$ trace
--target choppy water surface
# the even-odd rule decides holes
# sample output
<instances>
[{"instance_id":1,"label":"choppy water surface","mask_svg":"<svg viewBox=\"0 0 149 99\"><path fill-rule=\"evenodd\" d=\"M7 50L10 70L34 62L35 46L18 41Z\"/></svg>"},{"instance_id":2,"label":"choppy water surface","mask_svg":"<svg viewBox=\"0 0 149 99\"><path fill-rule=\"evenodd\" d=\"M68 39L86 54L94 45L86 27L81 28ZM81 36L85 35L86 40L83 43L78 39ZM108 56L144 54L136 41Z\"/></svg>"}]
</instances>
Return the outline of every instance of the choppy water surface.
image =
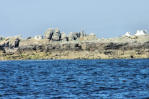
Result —
<instances>
[{"instance_id":1,"label":"choppy water surface","mask_svg":"<svg viewBox=\"0 0 149 99\"><path fill-rule=\"evenodd\" d=\"M149 59L138 59L134 60L58 60L36 61L1 61L0 64L0 99L102 99L100 98L107 99L141 99L149 97Z\"/></svg>"}]
</instances>

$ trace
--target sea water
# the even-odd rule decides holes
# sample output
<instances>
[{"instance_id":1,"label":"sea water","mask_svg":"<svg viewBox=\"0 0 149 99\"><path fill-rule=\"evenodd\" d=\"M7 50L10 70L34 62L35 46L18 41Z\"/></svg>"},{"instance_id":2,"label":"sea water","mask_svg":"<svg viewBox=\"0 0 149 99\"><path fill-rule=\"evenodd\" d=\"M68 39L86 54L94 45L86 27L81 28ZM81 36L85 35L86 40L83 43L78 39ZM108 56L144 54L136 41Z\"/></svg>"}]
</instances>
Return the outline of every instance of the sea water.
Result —
<instances>
[{"instance_id":1,"label":"sea water","mask_svg":"<svg viewBox=\"0 0 149 99\"><path fill-rule=\"evenodd\" d=\"M149 59L124 59L116 60L111 60L44 60L32 61L34 60L28 61L0 61L0 99L144 99L149 97Z\"/></svg>"}]
</instances>

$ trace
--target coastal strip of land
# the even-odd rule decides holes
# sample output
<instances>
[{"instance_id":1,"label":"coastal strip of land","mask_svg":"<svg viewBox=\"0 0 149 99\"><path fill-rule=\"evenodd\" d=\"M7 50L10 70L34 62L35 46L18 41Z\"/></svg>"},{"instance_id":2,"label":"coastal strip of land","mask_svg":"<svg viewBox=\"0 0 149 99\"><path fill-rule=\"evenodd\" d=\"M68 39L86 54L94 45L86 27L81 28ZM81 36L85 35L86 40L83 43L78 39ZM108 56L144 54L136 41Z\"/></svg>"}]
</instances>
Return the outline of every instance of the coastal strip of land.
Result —
<instances>
[{"instance_id":1,"label":"coastal strip of land","mask_svg":"<svg viewBox=\"0 0 149 99\"><path fill-rule=\"evenodd\" d=\"M105 38L98 39L94 33L88 34L84 33L84 31L78 32L72 32L67 35L63 32L62 32L58 29L53 29L49 28L44 34L44 36L40 35L33 37L29 37L25 39L21 39L23 38L17 36L15 37L1 37L0 40L0 60L28 60L33 59L31 60L44 59L117 59L138 58L149 58L149 34L145 33L142 31L137 31L140 32L135 34L137 35L131 35L128 33L120 37L115 38L111 38L103 39Z\"/></svg>"}]
</instances>

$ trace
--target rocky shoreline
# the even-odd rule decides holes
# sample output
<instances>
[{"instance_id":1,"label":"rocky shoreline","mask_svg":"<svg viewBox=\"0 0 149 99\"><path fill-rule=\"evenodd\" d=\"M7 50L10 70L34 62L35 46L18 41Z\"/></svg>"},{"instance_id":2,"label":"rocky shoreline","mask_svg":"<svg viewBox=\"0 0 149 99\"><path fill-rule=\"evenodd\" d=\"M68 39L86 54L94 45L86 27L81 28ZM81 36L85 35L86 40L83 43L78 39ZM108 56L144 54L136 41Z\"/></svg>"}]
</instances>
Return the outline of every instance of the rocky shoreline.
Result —
<instances>
[{"instance_id":1,"label":"rocky shoreline","mask_svg":"<svg viewBox=\"0 0 149 99\"><path fill-rule=\"evenodd\" d=\"M62 31L61 33L59 29L53 29L49 28L45 33L44 36L35 36L34 38L30 37L26 38L28 39L23 39L19 37L11 37L7 38L1 37L0 40L0 60L16 60L45 59L114 59L141 58L149 58L149 34L137 35L130 36L126 35L116 38L103 39L99 39L92 33L88 35L82 31L80 32L72 32L68 35L67 35L63 32Z\"/></svg>"}]
</instances>

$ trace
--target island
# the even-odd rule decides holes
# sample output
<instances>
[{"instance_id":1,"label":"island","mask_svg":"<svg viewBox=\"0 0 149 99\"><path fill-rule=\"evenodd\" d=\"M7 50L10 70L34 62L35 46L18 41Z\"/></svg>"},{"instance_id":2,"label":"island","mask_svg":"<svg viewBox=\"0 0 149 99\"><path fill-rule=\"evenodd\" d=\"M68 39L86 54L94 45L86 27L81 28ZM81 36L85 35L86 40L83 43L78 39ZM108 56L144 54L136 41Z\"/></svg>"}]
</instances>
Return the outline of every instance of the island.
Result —
<instances>
[{"instance_id":1,"label":"island","mask_svg":"<svg viewBox=\"0 0 149 99\"><path fill-rule=\"evenodd\" d=\"M120 59L141 58L149 58L149 35L146 31L142 30L137 30L137 32L133 35L130 34L130 32L126 32L125 34L119 37L113 38L97 38L95 34L93 33L87 34L83 31L79 32L71 32L68 34L61 32L58 28L52 29L54 28L50 28L45 31L44 35L38 35L34 37L22 38L20 36L10 37L0 37L0 60L33 60L60 59Z\"/></svg>"}]
</instances>

